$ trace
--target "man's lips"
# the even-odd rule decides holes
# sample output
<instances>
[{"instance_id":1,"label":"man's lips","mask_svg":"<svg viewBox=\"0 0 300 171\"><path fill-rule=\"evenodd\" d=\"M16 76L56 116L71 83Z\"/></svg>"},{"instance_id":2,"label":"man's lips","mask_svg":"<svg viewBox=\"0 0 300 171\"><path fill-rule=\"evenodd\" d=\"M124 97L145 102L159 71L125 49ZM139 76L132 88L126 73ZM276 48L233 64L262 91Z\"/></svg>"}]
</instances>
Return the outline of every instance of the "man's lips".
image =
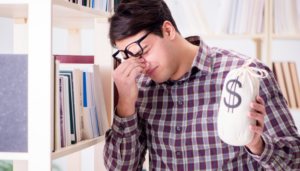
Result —
<instances>
[{"instance_id":1,"label":"man's lips","mask_svg":"<svg viewBox=\"0 0 300 171\"><path fill-rule=\"evenodd\" d=\"M150 71L148 71L145 73L149 76L152 75L158 66L154 68L149 70Z\"/></svg>"}]
</instances>

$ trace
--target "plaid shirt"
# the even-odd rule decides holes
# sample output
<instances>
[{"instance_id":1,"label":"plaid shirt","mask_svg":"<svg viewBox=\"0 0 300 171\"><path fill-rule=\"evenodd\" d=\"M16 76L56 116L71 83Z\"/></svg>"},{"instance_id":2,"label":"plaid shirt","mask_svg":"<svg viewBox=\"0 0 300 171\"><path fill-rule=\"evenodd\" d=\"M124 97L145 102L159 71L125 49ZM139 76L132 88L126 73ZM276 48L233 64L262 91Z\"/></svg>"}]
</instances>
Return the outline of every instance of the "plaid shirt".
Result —
<instances>
[{"instance_id":1,"label":"plaid shirt","mask_svg":"<svg viewBox=\"0 0 300 171\"><path fill-rule=\"evenodd\" d=\"M112 127L106 133L106 143L103 155L107 169L111 171L129 171L142 170L147 148L150 154L150 171L183 170L187 171L210 170L278 170L282 171L295 170L300 170L300 138L286 102L272 72L267 66L256 60L250 66L264 69L269 73L268 77L263 79L259 78L260 86L259 95L264 99L266 108L265 125L262 138L265 143L265 148L261 156L254 155L244 146L232 146L225 143L219 138L217 130L217 118L224 80L229 71L240 67L250 58L233 51L209 47L198 37L190 37L186 39L194 44L199 45L199 51L193 62L191 69L178 80L169 80L163 83L156 83L145 75L141 74L137 77L139 95L136 104L136 114L127 118L120 118L115 114Z\"/></svg>"}]
</instances>

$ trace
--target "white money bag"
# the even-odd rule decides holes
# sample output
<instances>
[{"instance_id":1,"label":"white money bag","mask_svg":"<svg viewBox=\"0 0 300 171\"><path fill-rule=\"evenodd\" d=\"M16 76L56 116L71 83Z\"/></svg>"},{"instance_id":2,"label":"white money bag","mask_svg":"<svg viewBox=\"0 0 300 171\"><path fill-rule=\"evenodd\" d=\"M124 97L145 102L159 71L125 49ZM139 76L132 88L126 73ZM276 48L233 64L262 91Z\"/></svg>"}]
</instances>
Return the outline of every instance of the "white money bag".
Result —
<instances>
[{"instance_id":1,"label":"white money bag","mask_svg":"<svg viewBox=\"0 0 300 171\"><path fill-rule=\"evenodd\" d=\"M242 146L247 144L251 142L255 133L249 129L249 125L256 125L256 120L248 116L248 113L255 110L250 107L251 102L256 102L255 98L259 93L259 81L257 77L263 78L268 76L267 71L249 66L254 60L253 58L249 60L241 67L230 71L226 77L224 82L218 115L218 134L222 141L230 145L237 146ZM260 75L254 72L255 71L260 72Z\"/></svg>"}]
</instances>

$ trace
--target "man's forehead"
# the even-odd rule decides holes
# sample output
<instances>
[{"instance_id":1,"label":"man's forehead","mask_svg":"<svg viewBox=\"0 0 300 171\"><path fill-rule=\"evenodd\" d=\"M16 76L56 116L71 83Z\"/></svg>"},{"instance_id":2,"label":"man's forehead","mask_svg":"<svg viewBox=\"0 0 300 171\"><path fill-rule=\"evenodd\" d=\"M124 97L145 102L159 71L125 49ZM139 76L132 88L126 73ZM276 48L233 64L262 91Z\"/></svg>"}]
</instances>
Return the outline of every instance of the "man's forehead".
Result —
<instances>
[{"instance_id":1,"label":"man's forehead","mask_svg":"<svg viewBox=\"0 0 300 171\"><path fill-rule=\"evenodd\" d=\"M142 31L141 31L135 35L131 36L121 40L117 40L115 41L116 43L117 48L121 50L125 48L125 47L131 43L136 41L138 40L146 34L148 33L144 30ZM148 40L144 40L140 43L144 43ZM149 34L148 36L150 36Z\"/></svg>"}]
</instances>

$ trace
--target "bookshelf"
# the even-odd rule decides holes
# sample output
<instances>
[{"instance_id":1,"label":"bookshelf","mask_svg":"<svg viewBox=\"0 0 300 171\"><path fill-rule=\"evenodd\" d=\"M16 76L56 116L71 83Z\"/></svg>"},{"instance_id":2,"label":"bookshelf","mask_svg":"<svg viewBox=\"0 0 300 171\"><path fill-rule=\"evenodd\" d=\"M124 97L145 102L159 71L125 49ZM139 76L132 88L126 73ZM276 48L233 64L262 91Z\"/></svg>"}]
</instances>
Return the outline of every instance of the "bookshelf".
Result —
<instances>
[{"instance_id":1,"label":"bookshelf","mask_svg":"<svg viewBox=\"0 0 300 171\"><path fill-rule=\"evenodd\" d=\"M285 39L292 40L300 40L300 35L299 33L295 34L275 34L274 27L274 0L264 0L263 31L261 34L213 34L211 30L208 31L209 34L204 34L191 32L185 36L200 35L204 40L209 39L250 39L254 41L256 48L256 58L260 60L266 64L272 69L272 61L273 63L272 54L273 50L272 48L273 40L281 40ZM300 114L300 109L298 108L291 108L290 111L294 113ZM202 24L207 26L207 22L202 20ZM206 26L206 29L210 27ZM298 65L298 69L299 71L299 67ZM201 12L201 9L197 9L200 10Z\"/></svg>"},{"instance_id":2,"label":"bookshelf","mask_svg":"<svg viewBox=\"0 0 300 171\"><path fill-rule=\"evenodd\" d=\"M68 170L76 171L80 171L81 156L80 151L91 146L95 146L95 161L103 158L99 151L104 146L105 140L105 136L103 135L94 139L85 140L73 145L63 148L52 153L51 150L51 132L52 130L51 121L54 111L54 63L52 57L52 28L55 27L68 30L68 54L73 55L81 55L80 48L80 29L95 29L95 63L100 66L101 77L103 86L103 90L109 125L111 125L113 113L113 81L111 75L113 68L113 59L111 56L113 50L109 42L108 35L109 24L108 19L112 13L86 7L63 0L45 0L41 1L31 0L0 0L0 17L12 18L14 21L14 41L13 48L14 54L28 54L28 153L14 153L0 152L0 160L14 160L14 171L41 171L52 171L52 160L68 155ZM99 162L95 162L94 170L104 170L103 165L99 165Z\"/></svg>"}]
</instances>

